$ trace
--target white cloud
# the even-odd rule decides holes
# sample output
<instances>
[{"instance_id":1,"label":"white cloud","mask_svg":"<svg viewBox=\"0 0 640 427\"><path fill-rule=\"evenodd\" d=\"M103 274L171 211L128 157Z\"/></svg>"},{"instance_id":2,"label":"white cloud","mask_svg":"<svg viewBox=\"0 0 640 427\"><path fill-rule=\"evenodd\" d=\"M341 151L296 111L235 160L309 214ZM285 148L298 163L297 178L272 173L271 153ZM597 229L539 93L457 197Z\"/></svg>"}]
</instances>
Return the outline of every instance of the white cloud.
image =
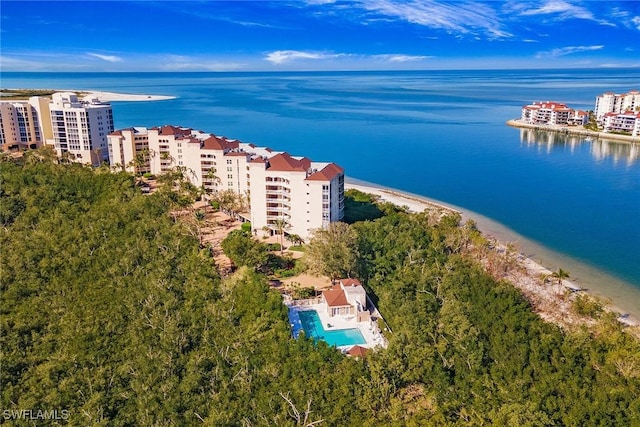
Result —
<instances>
[{"instance_id":1,"label":"white cloud","mask_svg":"<svg viewBox=\"0 0 640 427\"><path fill-rule=\"evenodd\" d=\"M542 58L553 57L551 58L559 57L576 53L591 51L600 50L605 46L601 45L593 45L591 46L570 46L561 48L557 48L550 51L540 52L536 53L536 58Z\"/></svg>"},{"instance_id":2,"label":"white cloud","mask_svg":"<svg viewBox=\"0 0 640 427\"><path fill-rule=\"evenodd\" d=\"M402 63L407 62L418 61L426 59L433 58L433 56L419 56L415 55L393 54L381 54L377 55L374 55L373 58L377 58L382 59L389 62L397 62Z\"/></svg>"},{"instance_id":3,"label":"white cloud","mask_svg":"<svg viewBox=\"0 0 640 427\"><path fill-rule=\"evenodd\" d=\"M631 19L631 22L636 26L634 27L638 30L640 30L640 16L635 16L635 17Z\"/></svg>"},{"instance_id":4,"label":"white cloud","mask_svg":"<svg viewBox=\"0 0 640 427\"><path fill-rule=\"evenodd\" d=\"M275 64L281 64L292 61L302 59L309 59L316 60L327 59L331 59L339 57L344 56L344 54L333 54L314 52L310 52L291 50L278 50L266 54L266 56L264 59Z\"/></svg>"},{"instance_id":5,"label":"white cloud","mask_svg":"<svg viewBox=\"0 0 640 427\"><path fill-rule=\"evenodd\" d=\"M467 33L480 31L490 38L500 38L511 37L511 34L503 29L495 10L485 4L464 1L446 4L437 2L433 0L414 0L409 2L394 0L367 0L356 4L366 10L383 15L401 19L414 24L457 33Z\"/></svg>"},{"instance_id":6,"label":"white cloud","mask_svg":"<svg viewBox=\"0 0 640 427\"><path fill-rule=\"evenodd\" d=\"M537 8L527 9L522 10L520 14L524 16L558 14L563 19L571 18L594 19L593 14L588 9L574 5L562 0L549 0L541 6Z\"/></svg>"},{"instance_id":7,"label":"white cloud","mask_svg":"<svg viewBox=\"0 0 640 427\"><path fill-rule=\"evenodd\" d=\"M109 62L115 63L116 62L121 62L123 58L113 55L108 55L93 53L87 52L87 55Z\"/></svg>"},{"instance_id":8,"label":"white cloud","mask_svg":"<svg viewBox=\"0 0 640 427\"><path fill-rule=\"evenodd\" d=\"M513 5L514 10L522 16L532 16L549 15L554 20L582 19L594 21L602 25L614 26L616 25L606 20L597 18L590 10L585 7L579 6L563 0L548 0L540 6L536 8L528 8L526 4L524 5L521 4Z\"/></svg>"}]
</instances>

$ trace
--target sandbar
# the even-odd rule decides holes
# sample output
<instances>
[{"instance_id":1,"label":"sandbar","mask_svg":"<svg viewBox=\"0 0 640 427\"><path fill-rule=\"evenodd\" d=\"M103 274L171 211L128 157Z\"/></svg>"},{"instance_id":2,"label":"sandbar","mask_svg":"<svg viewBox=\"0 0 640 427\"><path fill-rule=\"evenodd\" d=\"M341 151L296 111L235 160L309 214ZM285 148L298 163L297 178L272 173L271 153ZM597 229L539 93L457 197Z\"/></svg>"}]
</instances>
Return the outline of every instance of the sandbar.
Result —
<instances>
[{"instance_id":1,"label":"sandbar","mask_svg":"<svg viewBox=\"0 0 640 427\"><path fill-rule=\"evenodd\" d=\"M140 94L128 94L111 92L101 91L87 91L83 98L86 99L97 99L102 102L123 101L157 101L175 99L175 96L154 95Z\"/></svg>"}]
</instances>

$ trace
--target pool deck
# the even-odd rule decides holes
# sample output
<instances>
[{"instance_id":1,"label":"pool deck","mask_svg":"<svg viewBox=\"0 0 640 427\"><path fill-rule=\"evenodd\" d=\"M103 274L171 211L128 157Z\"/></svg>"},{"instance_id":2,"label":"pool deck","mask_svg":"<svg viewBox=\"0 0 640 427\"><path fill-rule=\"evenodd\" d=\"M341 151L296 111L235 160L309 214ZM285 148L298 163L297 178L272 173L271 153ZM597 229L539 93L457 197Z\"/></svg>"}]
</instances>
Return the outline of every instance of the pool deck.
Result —
<instances>
[{"instance_id":1,"label":"pool deck","mask_svg":"<svg viewBox=\"0 0 640 427\"><path fill-rule=\"evenodd\" d=\"M317 312L324 329L328 331L346 329L358 329L364 337L366 344L362 344L361 347L370 348L380 347L387 348L387 343L379 330L374 320L357 323L355 315L329 317L327 313L327 307L325 303L299 306L288 305L290 311L299 311L314 310ZM291 316L294 337L302 329L302 325L296 313ZM341 350L348 350L352 345L337 347Z\"/></svg>"}]
</instances>

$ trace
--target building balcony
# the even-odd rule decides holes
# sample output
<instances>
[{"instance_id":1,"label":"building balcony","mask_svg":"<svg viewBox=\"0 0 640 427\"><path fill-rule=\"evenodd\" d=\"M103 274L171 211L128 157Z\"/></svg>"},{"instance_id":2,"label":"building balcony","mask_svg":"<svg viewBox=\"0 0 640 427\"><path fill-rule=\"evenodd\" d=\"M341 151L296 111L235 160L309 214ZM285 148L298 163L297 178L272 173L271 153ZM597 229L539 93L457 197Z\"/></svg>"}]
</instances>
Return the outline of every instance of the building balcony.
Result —
<instances>
[{"instance_id":1,"label":"building balcony","mask_svg":"<svg viewBox=\"0 0 640 427\"><path fill-rule=\"evenodd\" d=\"M266 190L267 199L268 198L270 198L268 196L280 196L289 197L290 195L290 191L278 190Z\"/></svg>"},{"instance_id":2,"label":"building balcony","mask_svg":"<svg viewBox=\"0 0 640 427\"><path fill-rule=\"evenodd\" d=\"M289 221L291 218L291 216L283 213L267 211L267 222L272 223L272 221L278 220L282 220Z\"/></svg>"},{"instance_id":3,"label":"building balcony","mask_svg":"<svg viewBox=\"0 0 640 427\"><path fill-rule=\"evenodd\" d=\"M271 196L267 195L266 199L268 203L290 205L290 199L289 197L285 197Z\"/></svg>"},{"instance_id":4,"label":"building balcony","mask_svg":"<svg viewBox=\"0 0 640 427\"><path fill-rule=\"evenodd\" d=\"M267 185L265 189L267 192L272 191L283 191L290 192L290 189L287 187L283 186Z\"/></svg>"},{"instance_id":5,"label":"building balcony","mask_svg":"<svg viewBox=\"0 0 640 427\"><path fill-rule=\"evenodd\" d=\"M267 206L267 212L279 212L284 213L288 215L290 215L291 209L290 207L284 206Z\"/></svg>"}]
</instances>

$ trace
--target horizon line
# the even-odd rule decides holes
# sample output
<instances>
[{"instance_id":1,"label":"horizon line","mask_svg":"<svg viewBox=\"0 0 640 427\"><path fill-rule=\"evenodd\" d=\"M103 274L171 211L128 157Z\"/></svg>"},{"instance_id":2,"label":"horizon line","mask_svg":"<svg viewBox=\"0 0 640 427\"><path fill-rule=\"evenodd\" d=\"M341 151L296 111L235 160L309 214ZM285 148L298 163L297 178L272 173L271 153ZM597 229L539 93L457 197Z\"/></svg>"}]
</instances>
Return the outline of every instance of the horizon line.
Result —
<instances>
[{"instance_id":1,"label":"horizon line","mask_svg":"<svg viewBox=\"0 0 640 427\"><path fill-rule=\"evenodd\" d=\"M604 70L627 69L639 69L640 65L623 65L619 66L550 67L522 67L506 68L502 67L490 68L434 68L412 69L316 69L294 70L212 70L182 71L150 70L122 70L100 71L95 70L85 71L75 71L71 70L67 71L41 70L0 70L0 74L17 73L43 74L48 73L85 74L110 73L112 74L127 73L147 73L170 74L194 74L215 73L219 74L242 73L304 73L327 72L416 72L439 71L529 71L552 70Z\"/></svg>"}]
</instances>

